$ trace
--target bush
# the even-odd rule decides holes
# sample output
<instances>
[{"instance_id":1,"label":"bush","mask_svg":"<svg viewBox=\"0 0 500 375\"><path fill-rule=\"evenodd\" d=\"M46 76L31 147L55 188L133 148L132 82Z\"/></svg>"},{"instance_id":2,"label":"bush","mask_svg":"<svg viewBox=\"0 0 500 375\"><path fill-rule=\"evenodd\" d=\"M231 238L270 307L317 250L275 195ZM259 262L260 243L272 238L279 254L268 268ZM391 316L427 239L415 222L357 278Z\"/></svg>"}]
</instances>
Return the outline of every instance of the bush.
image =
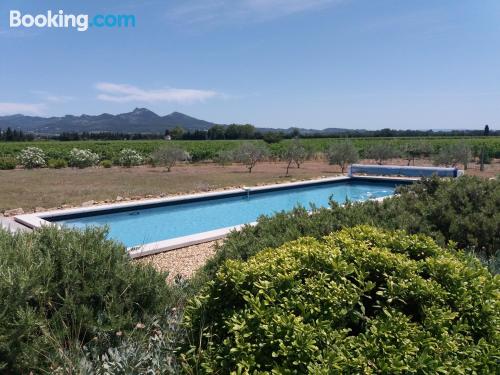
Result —
<instances>
[{"instance_id":1,"label":"bush","mask_svg":"<svg viewBox=\"0 0 500 375\"><path fill-rule=\"evenodd\" d=\"M15 158L9 157L0 157L0 170L10 170L15 169L17 165L17 161Z\"/></svg>"},{"instance_id":2,"label":"bush","mask_svg":"<svg viewBox=\"0 0 500 375\"><path fill-rule=\"evenodd\" d=\"M121 166L128 167L141 165L143 162L143 157L136 151L132 149L124 149L120 152L119 157L119 163Z\"/></svg>"},{"instance_id":3,"label":"bush","mask_svg":"<svg viewBox=\"0 0 500 375\"><path fill-rule=\"evenodd\" d=\"M133 331L138 323L147 321L148 317L157 314L162 314L173 298L165 281L165 275L157 272L151 267L131 262L123 246L106 239L106 232L98 229L90 229L80 232L45 227L33 233L13 235L0 230L0 299L2 303L2 313L0 317L0 368L9 373L22 373L54 372L54 363L62 352L78 350L95 338L106 343L110 347L117 345L117 340ZM107 351L107 346L101 349Z\"/></svg>"},{"instance_id":4,"label":"bush","mask_svg":"<svg viewBox=\"0 0 500 375\"><path fill-rule=\"evenodd\" d=\"M304 236L319 238L340 229L361 224L367 224L389 229L403 229L412 234L422 233L430 236L443 246L450 241L456 242L458 247L472 252L489 263L493 272L500 272L500 180L487 180L475 177L464 176L457 179L449 180L435 178L429 179L400 188L399 195L381 202L368 201L341 206L332 201L329 208L316 208L311 216L305 208L299 208L291 212L279 213L272 217L261 217L257 226L247 226L241 232L230 234L214 257L207 262L204 270L210 279L226 259L245 259L268 247L277 247L288 241Z\"/></svg>"},{"instance_id":5,"label":"bush","mask_svg":"<svg viewBox=\"0 0 500 375\"><path fill-rule=\"evenodd\" d=\"M46 166L46 157L44 152L40 148L36 147L29 147L22 150L18 156L18 162L24 167L28 169L39 168Z\"/></svg>"},{"instance_id":6,"label":"bush","mask_svg":"<svg viewBox=\"0 0 500 375\"><path fill-rule=\"evenodd\" d=\"M111 160L103 160L100 162L100 166L104 168L111 168L113 164Z\"/></svg>"},{"instance_id":7,"label":"bush","mask_svg":"<svg viewBox=\"0 0 500 375\"><path fill-rule=\"evenodd\" d=\"M94 166L98 164L99 160L99 155L89 150L75 148L70 151L69 157L69 164L71 167L84 168Z\"/></svg>"},{"instance_id":8,"label":"bush","mask_svg":"<svg viewBox=\"0 0 500 375\"><path fill-rule=\"evenodd\" d=\"M463 254L440 248L428 236L407 236L404 232L383 232L371 227L361 226L335 233L321 240L306 238L288 243L277 249L265 250L246 262L228 261L217 274L216 278L186 307L185 322L195 343L186 357L194 372L211 373L304 373L435 373L451 371L459 373L493 373L498 370L500 303L500 279L494 277L474 259Z\"/></svg>"},{"instance_id":9,"label":"bush","mask_svg":"<svg viewBox=\"0 0 500 375\"><path fill-rule=\"evenodd\" d=\"M47 165L49 168L56 169L66 168L68 165L68 163L63 159L49 159Z\"/></svg>"}]
</instances>

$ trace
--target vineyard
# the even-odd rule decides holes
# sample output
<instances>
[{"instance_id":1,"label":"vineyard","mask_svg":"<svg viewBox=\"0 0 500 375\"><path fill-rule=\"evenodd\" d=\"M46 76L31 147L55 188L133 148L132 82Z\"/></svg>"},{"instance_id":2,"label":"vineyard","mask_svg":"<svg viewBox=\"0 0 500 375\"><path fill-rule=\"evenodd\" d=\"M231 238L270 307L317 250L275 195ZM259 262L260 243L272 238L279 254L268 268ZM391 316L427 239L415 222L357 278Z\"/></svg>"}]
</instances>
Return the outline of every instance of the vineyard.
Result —
<instances>
[{"instance_id":1,"label":"vineyard","mask_svg":"<svg viewBox=\"0 0 500 375\"><path fill-rule=\"evenodd\" d=\"M70 141L65 142L57 141L7 142L0 142L0 157L10 156L15 157L25 148L35 146L43 150L48 158L68 160L71 150L75 148L82 149L88 149L98 154L101 160L105 159L115 161L122 149L132 149L137 151L145 157L149 156L154 151L168 142L161 140L125 141ZM476 155L481 147L485 148L491 157L500 158L500 137L493 137L479 137L457 138L453 137L413 138L356 138L350 139L362 156L367 149L377 143L387 144L400 150L405 146L417 143L425 143L431 147L432 153L436 153L442 148L457 143L468 143ZM237 149L243 142L264 143L263 141L223 140L211 140L209 141L167 141L171 144L175 145L189 152L193 162L213 160L220 151ZM337 138L320 138L316 139L302 139L304 146L314 153L324 152L329 146L344 140ZM290 140L283 141L267 145L270 151L271 157L278 157L287 146Z\"/></svg>"}]
</instances>

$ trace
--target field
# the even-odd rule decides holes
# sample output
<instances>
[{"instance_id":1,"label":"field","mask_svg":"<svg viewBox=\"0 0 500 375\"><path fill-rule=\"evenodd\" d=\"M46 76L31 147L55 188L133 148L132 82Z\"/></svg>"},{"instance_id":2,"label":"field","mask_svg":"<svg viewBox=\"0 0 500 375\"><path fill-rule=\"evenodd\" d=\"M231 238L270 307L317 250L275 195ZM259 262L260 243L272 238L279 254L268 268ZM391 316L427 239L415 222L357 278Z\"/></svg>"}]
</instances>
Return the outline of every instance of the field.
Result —
<instances>
[{"instance_id":1,"label":"field","mask_svg":"<svg viewBox=\"0 0 500 375\"><path fill-rule=\"evenodd\" d=\"M88 149L99 154L101 159L107 159L115 161L119 152L125 148L131 148L146 156L166 142L161 140L149 140L147 141L70 141L66 142L54 141L10 142L0 142L0 156L15 156L23 149L30 146L40 147L46 154L48 158L54 158L67 159L72 148ZM455 143L466 142L477 152L478 147L482 144L486 145L491 157L500 158L500 137L470 137L466 138L448 137L433 137L431 138L353 138L352 141L362 155L371 145L381 142L390 144L397 148L403 145L418 142L424 142L432 146L434 152L445 146ZM194 162L214 159L219 151L234 149L244 141L221 140L219 141L172 141L168 143L177 145L189 152ZM314 152L323 152L330 144L343 141L343 138L318 138L316 139L303 139L304 145ZM268 145L273 156L277 157L289 141L285 140L278 143ZM255 143L264 141L251 141Z\"/></svg>"}]
</instances>

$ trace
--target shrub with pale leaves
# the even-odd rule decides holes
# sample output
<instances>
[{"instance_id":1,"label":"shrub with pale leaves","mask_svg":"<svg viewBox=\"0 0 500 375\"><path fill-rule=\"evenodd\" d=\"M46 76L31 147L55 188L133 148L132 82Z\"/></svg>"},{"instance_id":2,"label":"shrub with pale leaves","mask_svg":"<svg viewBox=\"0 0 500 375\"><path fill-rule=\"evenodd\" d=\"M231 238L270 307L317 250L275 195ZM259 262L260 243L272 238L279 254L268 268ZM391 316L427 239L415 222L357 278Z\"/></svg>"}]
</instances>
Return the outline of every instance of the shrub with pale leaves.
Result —
<instances>
[{"instance_id":1,"label":"shrub with pale leaves","mask_svg":"<svg viewBox=\"0 0 500 375\"><path fill-rule=\"evenodd\" d=\"M125 167L137 166L142 164L144 160L140 153L135 150L131 149L124 149L120 152L119 157L119 164Z\"/></svg>"},{"instance_id":2,"label":"shrub with pale leaves","mask_svg":"<svg viewBox=\"0 0 500 375\"><path fill-rule=\"evenodd\" d=\"M87 149L83 149L73 148L69 155L69 165L73 167L84 168L94 166L99 162L99 155Z\"/></svg>"},{"instance_id":3,"label":"shrub with pale leaves","mask_svg":"<svg viewBox=\"0 0 500 375\"><path fill-rule=\"evenodd\" d=\"M37 168L41 168L46 166L46 156L44 152L40 148L36 147L30 147L23 149L20 153L17 158L19 163L25 168L30 169Z\"/></svg>"}]
</instances>

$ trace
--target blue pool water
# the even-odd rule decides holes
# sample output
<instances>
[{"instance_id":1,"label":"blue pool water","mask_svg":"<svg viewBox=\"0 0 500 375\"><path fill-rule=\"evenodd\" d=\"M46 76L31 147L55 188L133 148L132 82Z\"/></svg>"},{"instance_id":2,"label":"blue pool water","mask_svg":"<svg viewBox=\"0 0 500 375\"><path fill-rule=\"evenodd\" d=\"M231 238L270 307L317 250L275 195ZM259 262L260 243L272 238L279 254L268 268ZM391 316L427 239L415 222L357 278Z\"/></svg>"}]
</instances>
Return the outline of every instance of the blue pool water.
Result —
<instances>
[{"instance_id":1,"label":"blue pool water","mask_svg":"<svg viewBox=\"0 0 500 375\"><path fill-rule=\"evenodd\" d=\"M343 181L285 189L250 193L249 197L244 195L220 198L212 198L207 200L191 202L186 202L151 208L139 208L134 211L117 212L59 220L55 217L46 219L68 226L78 228L107 225L110 231L109 236L124 243L128 247L194 234L256 221L259 216L272 214L281 211L288 211L299 205L308 208L312 204L318 207L327 206L330 197L337 202L344 203L348 198L351 202L393 195L396 185L392 182L383 182L355 181Z\"/></svg>"}]
</instances>

